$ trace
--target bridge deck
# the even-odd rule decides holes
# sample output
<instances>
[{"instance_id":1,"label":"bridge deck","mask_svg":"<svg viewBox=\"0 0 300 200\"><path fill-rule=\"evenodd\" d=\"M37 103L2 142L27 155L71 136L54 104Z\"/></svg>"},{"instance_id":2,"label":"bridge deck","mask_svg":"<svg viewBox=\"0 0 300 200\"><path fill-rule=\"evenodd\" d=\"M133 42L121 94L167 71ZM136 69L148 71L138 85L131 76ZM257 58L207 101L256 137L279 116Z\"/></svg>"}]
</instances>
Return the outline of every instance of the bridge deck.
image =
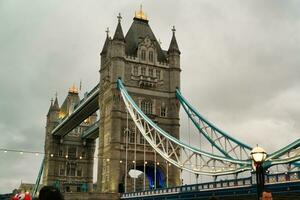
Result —
<instances>
[{"instance_id":1,"label":"bridge deck","mask_svg":"<svg viewBox=\"0 0 300 200\"><path fill-rule=\"evenodd\" d=\"M98 84L94 89L90 91L88 95L83 99L81 101L75 108L75 109L70 115L63 119L63 120L52 132L53 135L62 136L62 137L66 135L75 128L83 121L99 109L99 89Z\"/></svg>"}]
</instances>

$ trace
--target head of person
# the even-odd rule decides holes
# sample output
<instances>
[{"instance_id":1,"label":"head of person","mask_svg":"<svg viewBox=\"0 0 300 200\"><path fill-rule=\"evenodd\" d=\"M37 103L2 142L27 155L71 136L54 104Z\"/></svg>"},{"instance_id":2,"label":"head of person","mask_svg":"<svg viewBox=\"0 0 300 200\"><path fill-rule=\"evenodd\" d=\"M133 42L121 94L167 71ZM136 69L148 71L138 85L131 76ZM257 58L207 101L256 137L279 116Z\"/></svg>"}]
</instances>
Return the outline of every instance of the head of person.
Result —
<instances>
[{"instance_id":1,"label":"head of person","mask_svg":"<svg viewBox=\"0 0 300 200\"><path fill-rule=\"evenodd\" d=\"M262 195L261 200L273 200L272 194L271 191L267 190L264 190L262 193Z\"/></svg>"},{"instance_id":2,"label":"head of person","mask_svg":"<svg viewBox=\"0 0 300 200\"><path fill-rule=\"evenodd\" d=\"M64 200L63 196L60 191L56 188L52 186L45 186L40 190L39 194L39 198L37 199L42 200Z\"/></svg>"}]
</instances>

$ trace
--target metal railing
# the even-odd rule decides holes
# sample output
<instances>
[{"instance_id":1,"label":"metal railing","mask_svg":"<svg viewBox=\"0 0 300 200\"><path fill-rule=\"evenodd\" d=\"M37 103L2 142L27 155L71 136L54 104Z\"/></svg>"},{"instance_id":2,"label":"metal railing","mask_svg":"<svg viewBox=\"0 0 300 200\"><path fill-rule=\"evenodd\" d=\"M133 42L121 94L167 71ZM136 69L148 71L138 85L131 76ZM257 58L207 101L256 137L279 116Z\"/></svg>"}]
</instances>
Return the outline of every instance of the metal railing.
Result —
<instances>
[{"instance_id":1,"label":"metal railing","mask_svg":"<svg viewBox=\"0 0 300 200\"><path fill-rule=\"evenodd\" d=\"M142 196L161 195L173 194L185 192L201 191L205 191L218 189L235 188L240 187L251 186L252 184L256 184L255 179L255 174L251 177L243 178L227 180L223 180L214 182L210 182L197 184L177 186L177 187L166 188L162 188L151 190L142 191L122 194L121 198L124 199L134 197ZM293 171L295 172L290 172L274 174L270 174L266 175L266 185L270 184L281 183L287 182L300 181L300 171Z\"/></svg>"}]
</instances>

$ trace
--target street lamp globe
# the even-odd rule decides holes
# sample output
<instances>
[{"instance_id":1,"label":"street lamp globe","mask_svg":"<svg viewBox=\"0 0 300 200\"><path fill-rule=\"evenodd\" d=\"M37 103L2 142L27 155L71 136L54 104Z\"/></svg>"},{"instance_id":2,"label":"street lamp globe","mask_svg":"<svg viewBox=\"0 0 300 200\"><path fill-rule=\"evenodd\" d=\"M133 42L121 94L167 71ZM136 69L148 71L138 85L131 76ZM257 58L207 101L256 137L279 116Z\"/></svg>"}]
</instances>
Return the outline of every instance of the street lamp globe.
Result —
<instances>
[{"instance_id":1,"label":"street lamp globe","mask_svg":"<svg viewBox=\"0 0 300 200\"><path fill-rule=\"evenodd\" d=\"M254 148L253 148L250 154L252 159L253 159L255 163L263 163L265 160L267 156L267 155L266 151L262 148L258 146Z\"/></svg>"}]
</instances>

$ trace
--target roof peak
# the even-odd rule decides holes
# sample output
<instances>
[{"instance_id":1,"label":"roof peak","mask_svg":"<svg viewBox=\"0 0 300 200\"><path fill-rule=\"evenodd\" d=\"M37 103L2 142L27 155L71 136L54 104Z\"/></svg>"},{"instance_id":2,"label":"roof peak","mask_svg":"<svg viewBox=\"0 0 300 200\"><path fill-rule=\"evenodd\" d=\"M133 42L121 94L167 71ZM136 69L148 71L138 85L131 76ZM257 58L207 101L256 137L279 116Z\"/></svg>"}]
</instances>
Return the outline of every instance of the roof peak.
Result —
<instances>
[{"instance_id":1,"label":"roof peak","mask_svg":"<svg viewBox=\"0 0 300 200\"><path fill-rule=\"evenodd\" d=\"M118 40L123 41L125 40L123 32L121 25L121 20L122 18L120 12L117 18L118 18L118 24L114 35L113 40Z\"/></svg>"},{"instance_id":2,"label":"roof peak","mask_svg":"<svg viewBox=\"0 0 300 200\"><path fill-rule=\"evenodd\" d=\"M175 34L176 28L175 30L175 26L173 26L171 30L172 30L172 37L168 51L169 52L176 52L180 54L180 52L177 42Z\"/></svg>"},{"instance_id":3,"label":"roof peak","mask_svg":"<svg viewBox=\"0 0 300 200\"><path fill-rule=\"evenodd\" d=\"M143 12L142 7L142 5L140 5L140 10L139 11L135 11L135 15L134 19L145 20L143 21L148 21L147 15Z\"/></svg>"},{"instance_id":4,"label":"roof peak","mask_svg":"<svg viewBox=\"0 0 300 200\"><path fill-rule=\"evenodd\" d=\"M75 85L74 83L72 86L72 87L69 88L69 93L71 93L78 94L78 90L76 86Z\"/></svg>"}]
</instances>

